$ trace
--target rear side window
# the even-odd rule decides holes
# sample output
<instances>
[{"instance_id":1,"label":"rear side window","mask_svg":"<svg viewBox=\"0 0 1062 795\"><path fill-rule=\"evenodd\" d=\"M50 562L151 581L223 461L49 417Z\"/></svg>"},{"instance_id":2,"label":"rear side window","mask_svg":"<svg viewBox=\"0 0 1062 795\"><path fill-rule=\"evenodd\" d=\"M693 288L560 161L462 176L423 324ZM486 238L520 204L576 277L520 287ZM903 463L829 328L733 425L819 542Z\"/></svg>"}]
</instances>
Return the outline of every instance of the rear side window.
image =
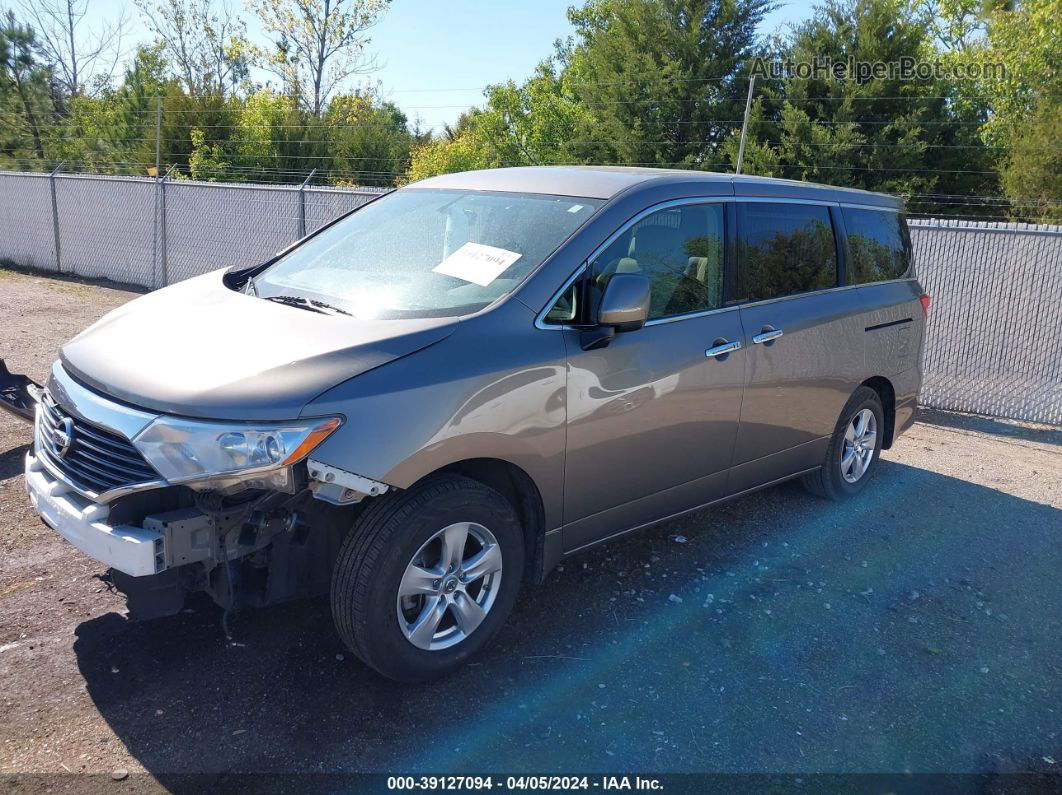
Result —
<instances>
[{"instance_id":1,"label":"rear side window","mask_svg":"<svg viewBox=\"0 0 1062 795\"><path fill-rule=\"evenodd\" d=\"M847 237L848 252L847 281L851 284L860 284L902 278L908 269L910 258L910 241L906 224L899 213L889 211L843 207L842 211Z\"/></svg>"},{"instance_id":2,"label":"rear side window","mask_svg":"<svg viewBox=\"0 0 1062 795\"><path fill-rule=\"evenodd\" d=\"M736 302L764 300L834 287L837 283L837 251L829 209L823 206L783 203L738 202L739 260L730 301Z\"/></svg>"}]
</instances>

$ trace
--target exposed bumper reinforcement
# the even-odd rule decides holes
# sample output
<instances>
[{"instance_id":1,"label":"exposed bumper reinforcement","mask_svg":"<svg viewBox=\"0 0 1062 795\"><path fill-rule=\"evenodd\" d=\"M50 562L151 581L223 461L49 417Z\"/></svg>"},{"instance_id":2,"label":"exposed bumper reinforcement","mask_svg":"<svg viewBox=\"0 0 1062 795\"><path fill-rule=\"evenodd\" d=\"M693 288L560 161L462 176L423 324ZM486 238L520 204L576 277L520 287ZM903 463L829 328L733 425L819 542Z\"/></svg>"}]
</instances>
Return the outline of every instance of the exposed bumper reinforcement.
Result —
<instances>
[{"instance_id":1,"label":"exposed bumper reinforcement","mask_svg":"<svg viewBox=\"0 0 1062 795\"><path fill-rule=\"evenodd\" d=\"M124 525L113 526L107 523L110 507L92 502L49 473L31 453L26 455L25 474L26 488L33 506L46 524L84 553L108 566L135 577L157 574L166 569L164 538L161 533L139 527Z\"/></svg>"}]
</instances>

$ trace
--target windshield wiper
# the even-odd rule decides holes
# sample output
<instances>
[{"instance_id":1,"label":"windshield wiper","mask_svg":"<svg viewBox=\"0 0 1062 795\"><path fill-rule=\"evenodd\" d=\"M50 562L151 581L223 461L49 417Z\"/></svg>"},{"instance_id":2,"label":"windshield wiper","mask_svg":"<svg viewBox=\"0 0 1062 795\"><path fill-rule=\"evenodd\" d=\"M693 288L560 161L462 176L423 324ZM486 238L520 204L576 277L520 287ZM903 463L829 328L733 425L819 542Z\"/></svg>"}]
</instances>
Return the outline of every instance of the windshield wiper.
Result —
<instances>
[{"instance_id":1,"label":"windshield wiper","mask_svg":"<svg viewBox=\"0 0 1062 795\"><path fill-rule=\"evenodd\" d=\"M282 295L268 296L264 299L296 307L323 314L340 314L350 316L349 312L319 300L296 296Z\"/></svg>"},{"instance_id":2,"label":"windshield wiper","mask_svg":"<svg viewBox=\"0 0 1062 795\"><path fill-rule=\"evenodd\" d=\"M305 299L315 308L329 313L340 314L348 316L353 316L350 312L322 301L314 299Z\"/></svg>"},{"instance_id":3,"label":"windshield wiper","mask_svg":"<svg viewBox=\"0 0 1062 795\"><path fill-rule=\"evenodd\" d=\"M281 295L275 296L266 296L265 300L273 301L279 303L296 307L319 313L324 314L323 310L316 307L309 303L308 299L293 296Z\"/></svg>"}]
</instances>

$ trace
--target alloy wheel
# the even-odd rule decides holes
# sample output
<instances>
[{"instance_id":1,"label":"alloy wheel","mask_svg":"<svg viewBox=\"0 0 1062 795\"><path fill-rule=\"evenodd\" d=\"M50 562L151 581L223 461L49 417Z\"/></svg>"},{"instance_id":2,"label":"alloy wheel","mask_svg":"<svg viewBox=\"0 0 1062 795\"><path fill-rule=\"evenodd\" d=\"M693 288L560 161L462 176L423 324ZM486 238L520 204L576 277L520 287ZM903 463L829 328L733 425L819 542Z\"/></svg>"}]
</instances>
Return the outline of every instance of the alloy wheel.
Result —
<instances>
[{"instance_id":1,"label":"alloy wheel","mask_svg":"<svg viewBox=\"0 0 1062 795\"><path fill-rule=\"evenodd\" d=\"M398 587L397 614L400 629L409 642L418 648L430 651L446 649L466 639L479 627L495 603L502 576L502 551L494 535L485 526L472 522L459 522L441 529L425 542L411 558Z\"/></svg>"},{"instance_id":2,"label":"alloy wheel","mask_svg":"<svg viewBox=\"0 0 1062 795\"><path fill-rule=\"evenodd\" d=\"M875 415L870 409L865 408L856 413L846 428L840 462L841 474L846 482L855 483L862 478L871 465L875 451L877 423Z\"/></svg>"}]
</instances>

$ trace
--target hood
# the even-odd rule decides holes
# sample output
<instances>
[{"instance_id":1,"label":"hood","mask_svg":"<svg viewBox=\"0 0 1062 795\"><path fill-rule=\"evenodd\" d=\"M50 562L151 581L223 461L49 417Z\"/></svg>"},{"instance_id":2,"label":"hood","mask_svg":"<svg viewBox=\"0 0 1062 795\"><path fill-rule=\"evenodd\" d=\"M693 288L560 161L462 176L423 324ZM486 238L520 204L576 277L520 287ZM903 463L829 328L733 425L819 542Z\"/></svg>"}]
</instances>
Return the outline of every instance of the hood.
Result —
<instances>
[{"instance_id":1,"label":"hood","mask_svg":"<svg viewBox=\"0 0 1062 795\"><path fill-rule=\"evenodd\" d=\"M223 284L221 270L142 296L110 313L62 347L59 357L67 371L88 385L116 399L156 411L200 418L252 420L295 418L316 395L352 377L438 342L452 333L459 321L454 318L399 320L366 320L321 314L265 300L228 289Z\"/></svg>"}]
</instances>

